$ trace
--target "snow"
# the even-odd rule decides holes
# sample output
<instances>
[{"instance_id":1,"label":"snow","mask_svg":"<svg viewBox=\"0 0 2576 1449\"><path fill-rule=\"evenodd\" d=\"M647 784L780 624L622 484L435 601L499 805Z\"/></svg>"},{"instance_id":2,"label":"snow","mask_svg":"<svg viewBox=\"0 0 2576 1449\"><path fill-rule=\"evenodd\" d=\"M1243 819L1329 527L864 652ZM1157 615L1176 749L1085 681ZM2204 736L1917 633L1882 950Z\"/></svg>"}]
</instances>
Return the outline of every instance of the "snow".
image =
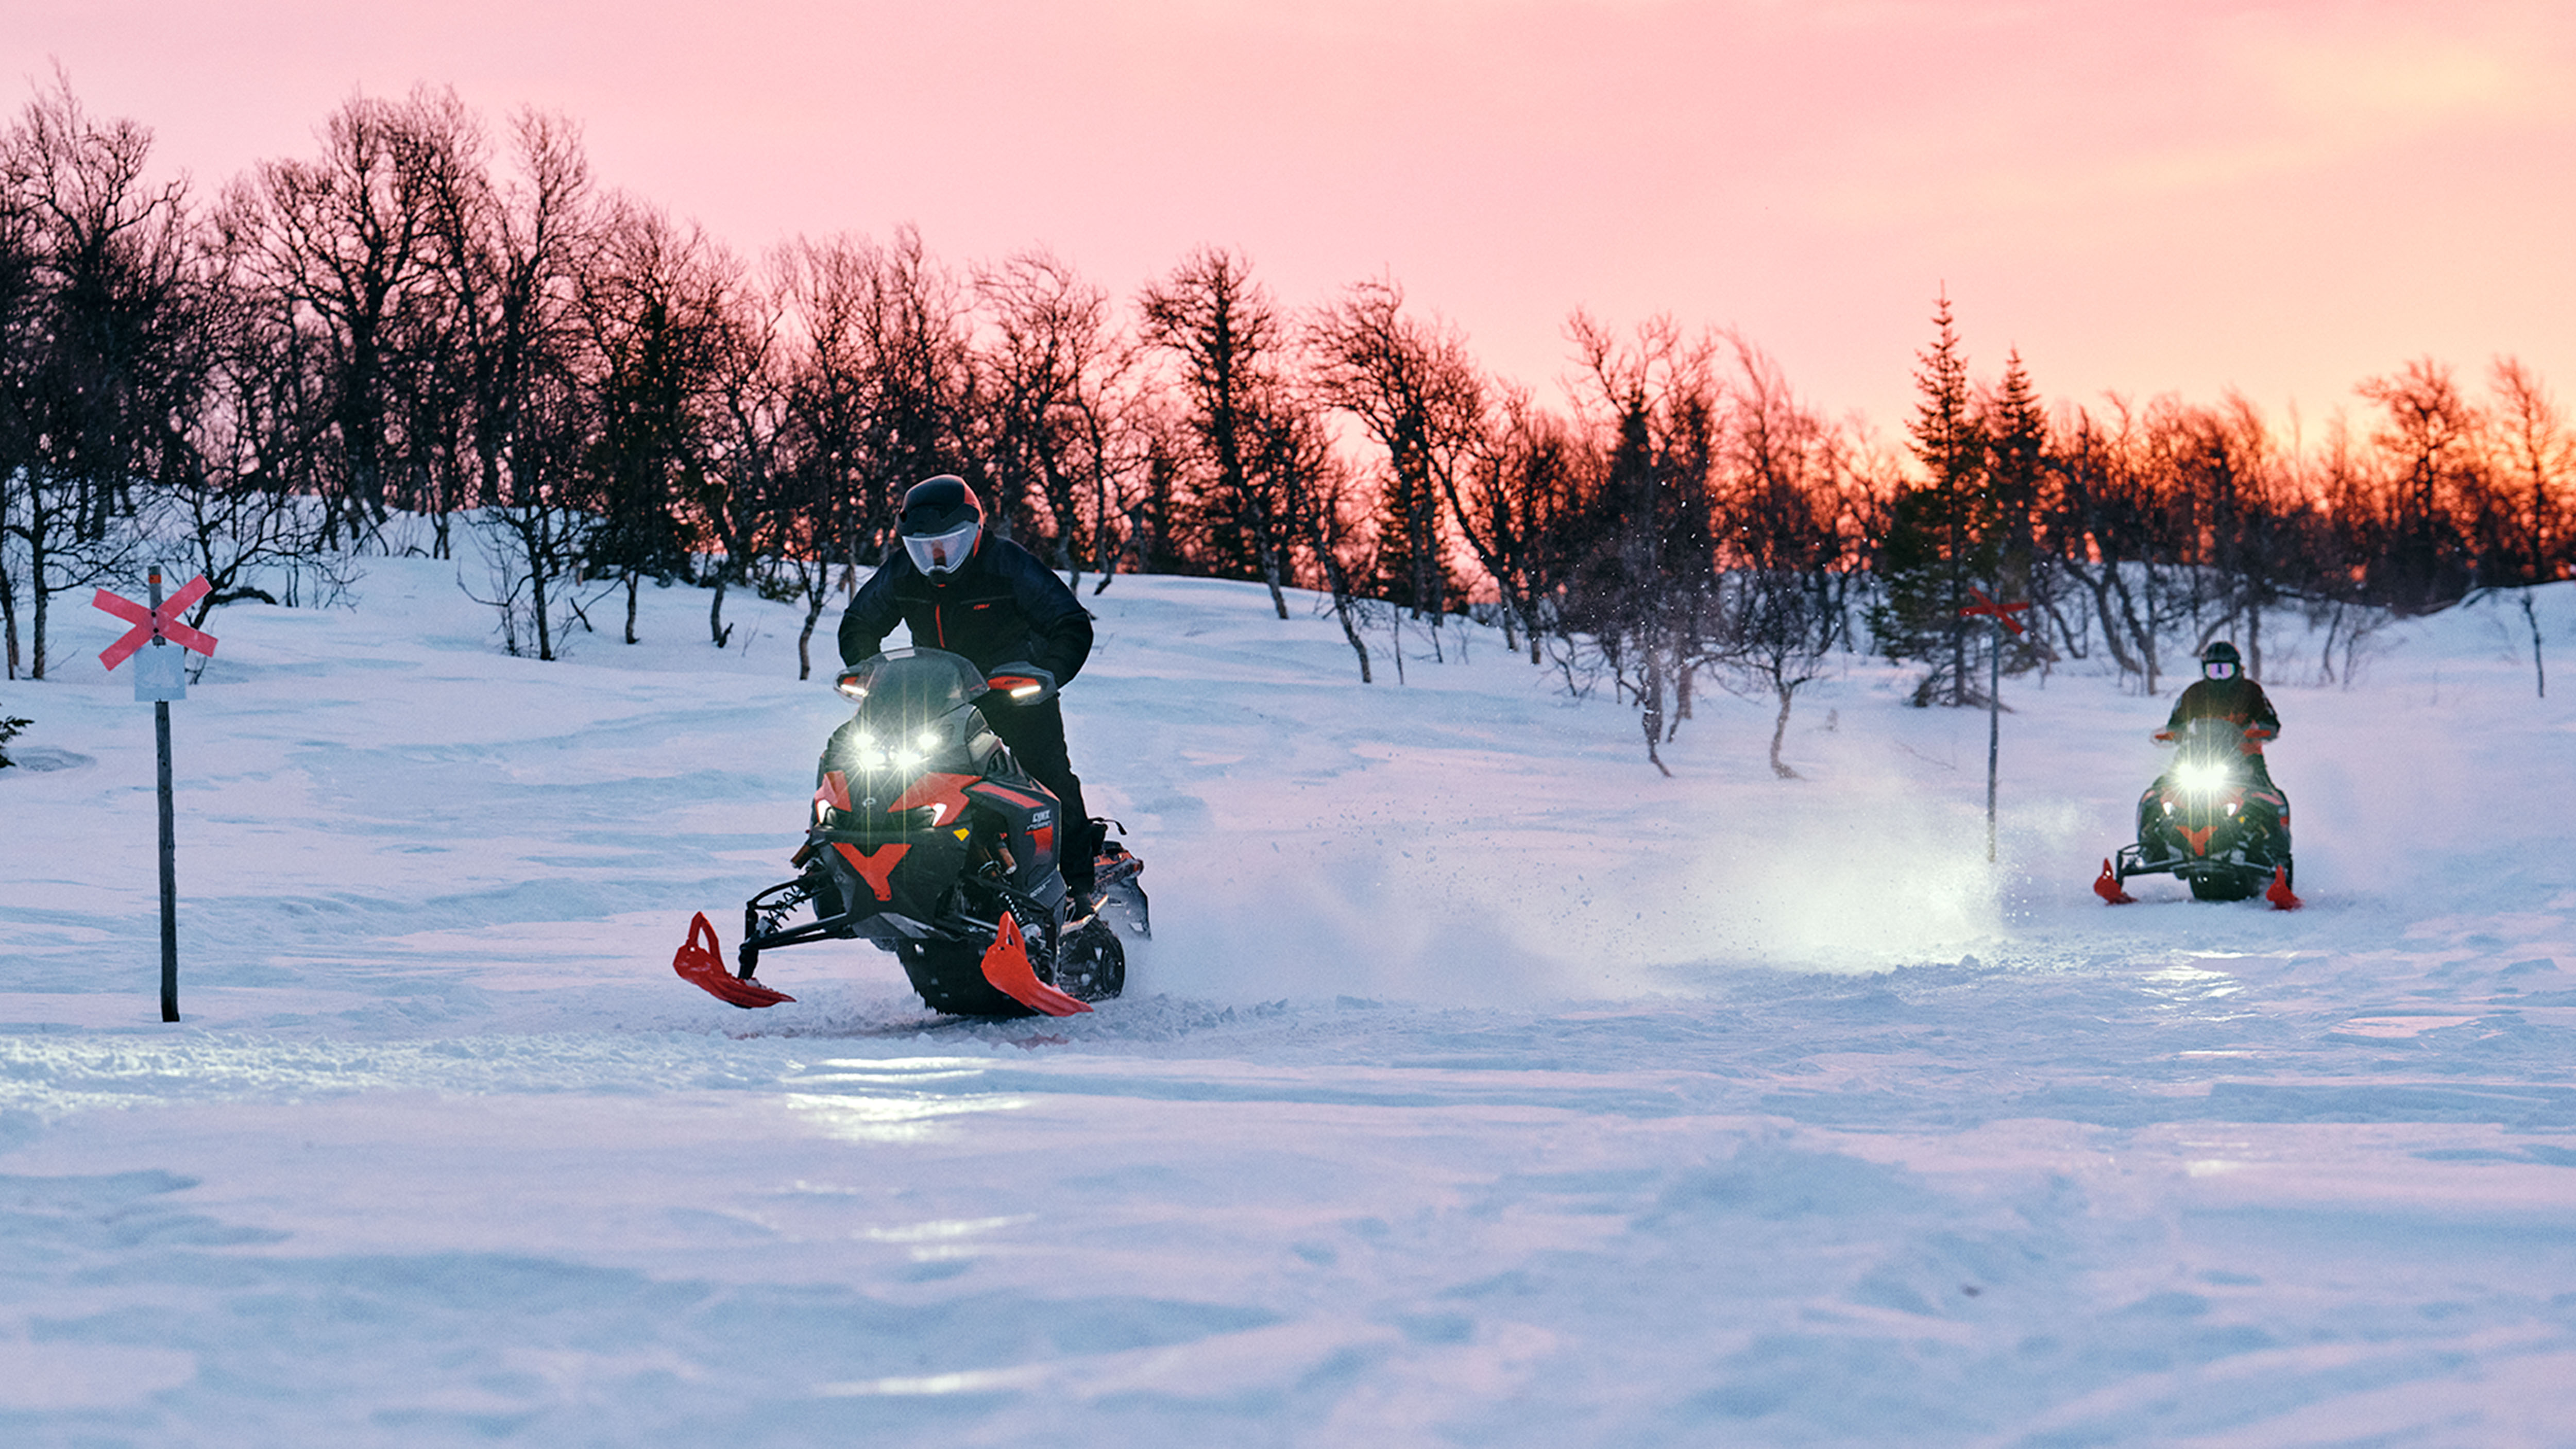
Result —
<instances>
[{"instance_id":1,"label":"snow","mask_svg":"<svg viewBox=\"0 0 2576 1449\"><path fill-rule=\"evenodd\" d=\"M580 634L563 662L507 658L444 562L372 559L355 610L227 609L217 660L175 715L184 1024L160 1024L150 713L90 658L121 625L59 611L60 680L6 687L32 769L0 772L0 1442L14 1444L2541 1445L2576 1441L2576 890L2563 821L2576 793L2566 705L2535 698L2519 616L2475 607L2393 627L2353 687L2320 685L2294 619L2266 627L2306 911L2197 904L2161 877L2111 911L2085 888L2155 768L2163 710L2087 664L2006 685L2001 863L1983 860L1984 715L1905 708L1902 675L1865 663L1801 696L1782 782L1766 766L1770 707L1706 692L1656 775L1629 712L1509 655L1491 632L1367 688L1331 621L1230 583L1124 577L1096 598L1101 647L1066 695L1077 767L1147 861L1159 938L1134 945L1129 996L1075 1019L968 1025L927 1014L889 957L854 942L776 953L761 973L800 1002L746 1014L689 989L666 966L694 909L735 939L742 897L784 875L834 696L794 677L794 612L737 595L735 648L707 644L703 592L646 590L641 646ZM2567 635L2576 587L2542 597L2543 627Z\"/></svg>"}]
</instances>

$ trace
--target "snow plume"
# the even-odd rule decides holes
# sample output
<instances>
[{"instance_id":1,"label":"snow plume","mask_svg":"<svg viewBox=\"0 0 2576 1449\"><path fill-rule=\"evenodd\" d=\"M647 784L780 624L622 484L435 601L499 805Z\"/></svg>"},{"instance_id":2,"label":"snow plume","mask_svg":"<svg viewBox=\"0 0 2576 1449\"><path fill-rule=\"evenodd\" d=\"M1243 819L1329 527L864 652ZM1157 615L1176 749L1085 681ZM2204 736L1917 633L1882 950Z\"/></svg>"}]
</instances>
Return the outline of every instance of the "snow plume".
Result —
<instances>
[{"instance_id":1,"label":"snow plume","mask_svg":"<svg viewBox=\"0 0 2576 1449\"><path fill-rule=\"evenodd\" d=\"M1902 792L1899 782L1885 779L1866 793L1867 809L1783 810L1768 828L1727 832L1700 847L1692 868L1704 885L1685 939L1658 941L1667 950L1705 942L1700 959L1722 965L1753 964L1802 970L1861 971L1947 960L1993 939L1999 927L1995 870L1983 858L1983 817Z\"/></svg>"},{"instance_id":2,"label":"snow plume","mask_svg":"<svg viewBox=\"0 0 2576 1449\"><path fill-rule=\"evenodd\" d=\"M1507 752L1493 735L1446 743L1417 728L1350 743L1325 783L1245 779L1231 766L1202 774L1190 787L1209 819L1231 822L1154 866L1159 886L1200 904L1157 943L1157 958L1190 960L1195 989L1235 1001L1344 995L1425 1002L1617 999L1693 988L1710 971L1748 967L1849 972L1948 960L1991 944L2000 927L1996 870L1983 859L1983 816L1952 798L1963 776L1906 751L1896 736L1870 728L1815 729L1803 740L1811 780L1773 781L1756 752L1737 762L1709 752L1676 780L1656 775L1621 734L1631 721L1598 708L1532 710L1523 748ZM1723 699L1701 710L1712 733L1732 726ZM1514 691L1544 689L1547 681L1503 674L1493 682ZM1328 725L1321 717L1297 729L1311 753Z\"/></svg>"}]
</instances>

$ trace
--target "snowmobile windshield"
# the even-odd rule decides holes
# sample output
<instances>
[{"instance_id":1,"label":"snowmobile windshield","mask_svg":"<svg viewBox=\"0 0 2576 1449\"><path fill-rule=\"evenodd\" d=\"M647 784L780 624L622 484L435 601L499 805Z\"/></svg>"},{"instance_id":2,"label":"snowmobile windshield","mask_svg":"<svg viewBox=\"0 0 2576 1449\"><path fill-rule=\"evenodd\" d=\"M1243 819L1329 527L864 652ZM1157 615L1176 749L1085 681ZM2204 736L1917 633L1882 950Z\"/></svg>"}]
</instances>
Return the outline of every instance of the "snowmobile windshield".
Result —
<instances>
[{"instance_id":1,"label":"snowmobile windshield","mask_svg":"<svg viewBox=\"0 0 2576 1449\"><path fill-rule=\"evenodd\" d=\"M854 722L836 734L826 753L825 767L873 776L889 772L908 775L952 758L961 747L971 753L983 721L969 707L990 689L980 670L964 657L933 649L902 649L883 653L842 672L835 684L841 693L859 702Z\"/></svg>"},{"instance_id":2,"label":"snowmobile windshield","mask_svg":"<svg viewBox=\"0 0 2576 1449\"><path fill-rule=\"evenodd\" d=\"M858 717L864 722L882 720L887 724L924 725L982 696L990 687L982 671L963 656L935 649L909 648L882 652L841 673L835 688L859 703Z\"/></svg>"}]
</instances>

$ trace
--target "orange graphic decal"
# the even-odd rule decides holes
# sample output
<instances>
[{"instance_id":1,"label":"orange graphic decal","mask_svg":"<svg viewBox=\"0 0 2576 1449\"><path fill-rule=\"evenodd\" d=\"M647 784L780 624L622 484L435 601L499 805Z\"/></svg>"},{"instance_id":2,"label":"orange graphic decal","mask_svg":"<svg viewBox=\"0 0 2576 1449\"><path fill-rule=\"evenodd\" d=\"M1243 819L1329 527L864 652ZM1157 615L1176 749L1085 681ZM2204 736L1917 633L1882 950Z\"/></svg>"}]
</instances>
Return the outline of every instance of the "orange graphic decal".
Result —
<instances>
[{"instance_id":1,"label":"orange graphic decal","mask_svg":"<svg viewBox=\"0 0 2576 1449\"><path fill-rule=\"evenodd\" d=\"M945 806L939 813L939 823L945 824L958 818L967 807L966 787L977 783L977 776L952 773L929 773L917 778L889 808L897 812L935 804Z\"/></svg>"},{"instance_id":2,"label":"orange graphic decal","mask_svg":"<svg viewBox=\"0 0 2576 1449\"><path fill-rule=\"evenodd\" d=\"M1039 808L1054 801L1051 795L1043 800L1024 792L987 781L973 786L974 793L991 796L1017 807L1029 809Z\"/></svg>"},{"instance_id":3,"label":"orange graphic decal","mask_svg":"<svg viewBox=\"0 0 2576 1449\"><path fill-rule=\"evenodd\" d=\"M883 846L871 853L847 843L836 843L834 847L872 889L880 903L892 901L890 878L892 871L911 847L903 844Z\"/></svg>"}]
</instances>

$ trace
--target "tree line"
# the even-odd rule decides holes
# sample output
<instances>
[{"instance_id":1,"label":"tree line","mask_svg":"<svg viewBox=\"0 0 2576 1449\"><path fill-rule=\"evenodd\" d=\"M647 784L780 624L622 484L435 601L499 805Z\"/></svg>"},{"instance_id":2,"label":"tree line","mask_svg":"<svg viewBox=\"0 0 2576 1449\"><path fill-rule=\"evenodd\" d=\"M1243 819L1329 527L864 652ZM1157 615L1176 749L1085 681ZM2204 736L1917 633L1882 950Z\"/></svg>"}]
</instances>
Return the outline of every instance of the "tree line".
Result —
<instances>
[{"instance_id":1,"label":"tree line","mask_svg":"<svg viewBox=\"0 0 2576 1449\"><path fill-rule=\"evenodd\" d=\"M917 234L792 240L756 260L592 175L576 126L533 111L494 127L444 90L348 101L328 118L310 155L260 163L208 196L150 175L147 129L90 115L58 77L0 136L0 620L10 678L48 672L50 610L151 555L214 583L200 607L329 598L365 551L409 546L455 560L510 652L556 658L571 630L635 634L639 589L682 582L707 590L709 643L728 646L727 597L743 588L802 605L801 672L822 612L888 549L903 488L931 473L960 473L987 502L990 525L1097 592L1121 571L1193 574L1260 582L1283 619L1294 588L1326 600L1364 678L1455 648L1450 621L1471 610L1575 690L1607 686L1634 706L1652 759L1710 684L1777 702L1773 768L1796 691L1848 652L1877 651L1920 666L1919 704L1978 703L1982 634L1959 614L1975 590L2033 601L2038 627L2005 658L2014 672L2099 656L2152 693L2199 640L2232 629L2260 672L2264 621L2297 610L2325 630L2318 675L2332 679L2383 619L2519 588L2545 689L2531 586L2568 573L2566 416L2531 371L2505 359L2473 390L2429 359L2361 384L2362 418L2286 434L2243 398L2044 405L2017 353L1994 383L1972 381L1945 296L1917 365L1917 409L1897 447L1798 398L1767 354L1736 333L1570 318L1568 387L1554 399L1483 371L1464 337L1379 278L1304 307L1282 304L1235 251L1205 247L1122 299L1041 248L961 268L932 257Z\"/></svg>"}]
</instances>

